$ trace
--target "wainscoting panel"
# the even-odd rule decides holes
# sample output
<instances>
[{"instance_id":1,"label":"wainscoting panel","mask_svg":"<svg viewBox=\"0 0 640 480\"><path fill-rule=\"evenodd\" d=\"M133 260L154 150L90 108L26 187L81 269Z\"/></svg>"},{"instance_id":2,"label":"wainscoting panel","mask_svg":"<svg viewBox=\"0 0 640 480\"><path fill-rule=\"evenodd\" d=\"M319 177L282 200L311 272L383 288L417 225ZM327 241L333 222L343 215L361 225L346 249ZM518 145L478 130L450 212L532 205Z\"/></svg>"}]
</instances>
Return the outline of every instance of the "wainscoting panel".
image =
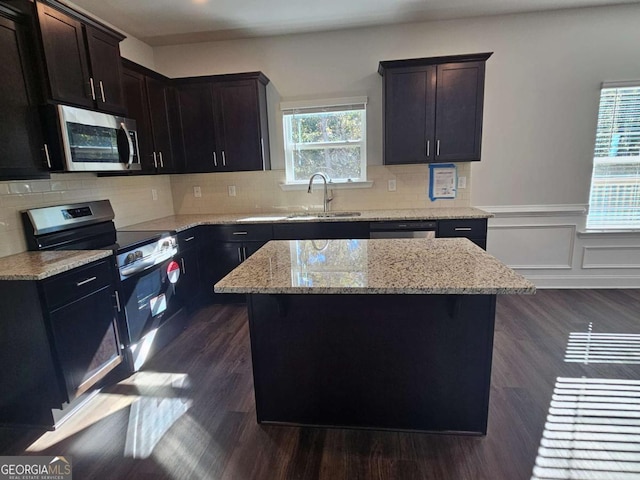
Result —
<instances>
[{"instance_id":1,"label":"wainscoting panel","mask_svg":"<svg viewBox=\"0 0 640 480\"><path fill-rule=\"evenodd\" d=\"M488 230L488 252L495 256L512 268L532 270L545 269L571 269L576 232L576 224L522 224L520 225L489 225Z\"/></svg>"},{"instance_id":2,"label":"wainscoting panel","mask_svg":"<svg viewBox=\"0 0 640 480\"><path fill-rule=\"evenodd\" d=\"M583 246L582 269L609 269L613 268L632 269L640 269L640 245L636 246L604 245L597 246Z\"/></svg>"}]
</instances>

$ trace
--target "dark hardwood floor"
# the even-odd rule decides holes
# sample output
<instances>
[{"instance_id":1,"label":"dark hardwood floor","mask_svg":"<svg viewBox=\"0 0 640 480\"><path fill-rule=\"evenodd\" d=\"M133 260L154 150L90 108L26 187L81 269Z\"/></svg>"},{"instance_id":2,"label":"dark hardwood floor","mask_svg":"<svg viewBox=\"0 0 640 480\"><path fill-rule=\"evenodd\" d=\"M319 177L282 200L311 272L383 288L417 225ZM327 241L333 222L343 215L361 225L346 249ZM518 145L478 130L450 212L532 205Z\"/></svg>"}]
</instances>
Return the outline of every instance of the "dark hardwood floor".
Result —
<instances>
[{"instance_id":1,"label":"dark hardwood floor","mask_svg":"<svg viewBox=\"0 0 640 480\"><path fill-rule=\"evenodd\" d=\"M640 452L640 399L640 386L615 380L640 380L640 341L632 336L640 334L640 290L543 290L532 296L498 296L488 436L473 437L373 431L262 426L256 424L246 308L241 305L211 306L196 313L190 327L177 340L149 362L141 372L101 392L57 431L48 433L0 429L0 454L71 455L76 479L118 478L125 479L362 479L515 480L532 478L536 461L538 466L534 478L640 478L638 453L621 457L620 452ZM585 444L575 426L590 418L603 418L597 429L610 431L603 443L589 430ZM549 414L553 414L546 428L570 429L569 446L550 443L550 448L540 448L542 442L559 442L544 426ZM593 382L601 395L584 404L590 393L579 389L575 396L567 385L579 381ZM570 334L581 332L599 340L591 342L578 335L579 357L566 354ZM612 410L611 396L623 395L624 403ZM625 437L618 437L615 428L624 429ZM615 337L597 336L604 333L619 334ZM593 461L599 455L608 462Z\"/></svg>"}]
</instances>

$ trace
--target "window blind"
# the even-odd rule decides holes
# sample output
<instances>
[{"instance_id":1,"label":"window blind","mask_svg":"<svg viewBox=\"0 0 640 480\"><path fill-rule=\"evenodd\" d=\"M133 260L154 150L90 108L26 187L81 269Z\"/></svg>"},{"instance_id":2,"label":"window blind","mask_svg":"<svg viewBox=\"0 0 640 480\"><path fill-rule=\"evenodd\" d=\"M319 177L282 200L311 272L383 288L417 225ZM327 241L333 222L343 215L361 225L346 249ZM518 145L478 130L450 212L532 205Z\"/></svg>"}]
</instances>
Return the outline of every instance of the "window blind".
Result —
<instances>
[{"instance_id":1,"label":"window blind","mask_svg":"<svg viewBox=\"0 0 640 480\"><path fill-rule=\"evenodd\" d=\"M596 135L590 198L590 207L587 222L587 229L640 229L640 81L637 85L615 87L603 86L601 92Z\"/></svg>"}]
</instances>

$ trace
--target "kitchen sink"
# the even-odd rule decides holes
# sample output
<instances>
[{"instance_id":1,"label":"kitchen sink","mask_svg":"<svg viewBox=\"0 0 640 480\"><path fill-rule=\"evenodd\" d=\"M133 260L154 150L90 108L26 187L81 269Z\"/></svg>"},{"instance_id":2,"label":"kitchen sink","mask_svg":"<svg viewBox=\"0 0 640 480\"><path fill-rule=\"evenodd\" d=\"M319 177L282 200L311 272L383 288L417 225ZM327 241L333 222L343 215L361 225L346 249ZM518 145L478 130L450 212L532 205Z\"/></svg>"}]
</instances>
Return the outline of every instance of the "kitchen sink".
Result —
<instances>
[{"instance_id":1,"label":"kitchen sink","mask_svg":"<svg viewBox=\"0 0 640 480\"><path fill-rule=\"evenodd\" d=\"M303 213L297 213L289 215L287 218L293 219L298 218L322 218L345 217L349 217L360 216L362 212L305 212Z\"/></svg>"}]
</instances>

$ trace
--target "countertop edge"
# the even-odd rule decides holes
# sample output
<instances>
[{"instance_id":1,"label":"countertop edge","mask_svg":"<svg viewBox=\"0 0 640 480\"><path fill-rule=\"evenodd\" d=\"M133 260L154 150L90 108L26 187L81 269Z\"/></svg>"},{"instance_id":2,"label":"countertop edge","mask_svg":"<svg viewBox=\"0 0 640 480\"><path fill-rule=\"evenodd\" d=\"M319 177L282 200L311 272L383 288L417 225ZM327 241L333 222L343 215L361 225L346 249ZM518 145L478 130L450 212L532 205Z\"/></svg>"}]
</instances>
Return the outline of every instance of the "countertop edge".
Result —
<instances>
[{"instance_id":1,"label":"countertop edge","mask_svg":"<svg viewBox=\"0 0 640 480\"><path fill-rule=\"evenodd\" d=\"M88 255L84 258L67 260L61 259L58 265L47 267L43 267L41 272L37 273L20 273L0 274L0 281L40 281L91 263L108 257L112 255L112 251L108 250L93 250L89 251L77 251ZM17 259L21 256L24 256L35 253L44 253L42 252L24 252L6 257L1 257L5 259L13 257Z\"/></svg>"}]
</instances>

